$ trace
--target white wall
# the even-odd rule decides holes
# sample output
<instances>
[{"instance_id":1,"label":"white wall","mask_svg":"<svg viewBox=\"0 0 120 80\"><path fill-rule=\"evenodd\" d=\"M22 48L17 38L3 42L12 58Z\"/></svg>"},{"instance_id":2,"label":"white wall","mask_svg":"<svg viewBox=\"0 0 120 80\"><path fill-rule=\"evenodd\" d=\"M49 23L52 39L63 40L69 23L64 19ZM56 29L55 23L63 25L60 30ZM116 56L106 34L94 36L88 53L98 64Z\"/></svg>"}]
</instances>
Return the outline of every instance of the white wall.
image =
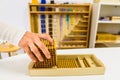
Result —
<instances>
[{"instance_id":1,"label":"white wall","mask_svg":"<svg viewBox=\"0 0 120 80\"><path fill-rule=\"evenodd\" d=\"M0 21L1 21L9 25L16 27L22 27L28 30L30 30L29 19L28 7L28 3L32 1L30 0L0 0ZM64 1L68 2L81 3L87 3L85 2L90 3L94 2L92 1L94 0L55 0L55 2L60 3ZM3 59L4 58L8 57L8 55L6 54L2 54ZM50 0L47 0L48 3ZM20 53L23 53L21 50Z\"/></svg>"},{"instance_id":2,"label":"white wall","mask_svg":"<svg viewBox=\"0 0 120 80\"><path fill-rule=\"evenodd\" d=\"M25 27L29 26L29 22L28 24L29 20L28 11L28 4L27 3L31 0L0 0L0 21L2 21L10 25L12 25L16 27Z\"/></svg>"},{"instance_id":3,"label":"white wall","mask_svg":"<svg viewBox=\"0 0 120 80\"><path fill-rule=\"evenodd\" d=\"M31 0L0 0L0 21L1 21L7 24L17 27L23 27L27 29L28 31L29 29L29 22L28 7L28 2L31 2ZM55 2L60 2L60 3L64 1L66 2L69 1L67 2L82 3L86 3L84 2L90 3L88 2L92 3L94 1L92 0L55 0ZM50 0L47 0L48 3Z\"/></svg>"}]
</instances>

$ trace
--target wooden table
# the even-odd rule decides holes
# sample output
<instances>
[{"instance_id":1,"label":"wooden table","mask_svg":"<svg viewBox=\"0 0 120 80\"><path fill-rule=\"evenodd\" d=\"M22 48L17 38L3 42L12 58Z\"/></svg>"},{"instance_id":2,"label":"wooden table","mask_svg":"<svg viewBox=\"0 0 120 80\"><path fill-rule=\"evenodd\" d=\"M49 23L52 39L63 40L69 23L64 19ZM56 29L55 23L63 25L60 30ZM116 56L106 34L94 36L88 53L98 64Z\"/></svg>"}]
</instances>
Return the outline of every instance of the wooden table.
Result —
<instances>
[{"instance_id":1,"label":"wooden table","mask_svg":"<svg viewBox=\"0 0 120 80\"><path fill-rule=\"evenodd\" d=\"M9 58L10 57L12 52L15 52L13 53L17 54L16 51L17 51L21 48L19 47L9 43L1 43L0 46L0 60L2 57L1 56L1 52L6 53L8 53Z\"/></svg>"}]
</instances>

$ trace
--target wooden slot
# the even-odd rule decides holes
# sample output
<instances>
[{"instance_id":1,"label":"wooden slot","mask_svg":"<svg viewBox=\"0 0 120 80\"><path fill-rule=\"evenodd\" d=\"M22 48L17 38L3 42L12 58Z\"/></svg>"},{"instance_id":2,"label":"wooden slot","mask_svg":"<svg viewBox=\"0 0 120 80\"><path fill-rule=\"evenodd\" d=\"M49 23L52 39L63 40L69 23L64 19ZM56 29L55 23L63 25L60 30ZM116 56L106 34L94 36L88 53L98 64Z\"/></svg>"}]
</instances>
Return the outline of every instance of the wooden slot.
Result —
<instances>
[{"instance_id":1,"label":"wooden slot","mask_svg":"<svg viewBox=\"0 0 120 80\"><path fill-rule=\"evenodd\" d=\"M90 67L90 66L85 58L84 57L83 62L85 66L86 67Z\"/></svg>"},{"instance_id":2,"label":"wooden slot","mask_svg":"<svg viewBox=\"0 0 120 80\"><path fill-rule=\"evenodd\" d=\"M93 61L90 57L85 57L85 59L88 63L90 67L96 67L95 63Z\"/></svg>"},{"instance_id":3,"label":"wooden slot","mask_svg":"<svg viewBox=\"0 0 120 80\"><path fill-rule=\"evenodd\" d=\"M83 60L78 57L78 59L79 63L82 68L85 68L85 64L84 64Z\"/></svg>"},{"instance_id":4,"label":"wooden slot","mask_svg":"<svg viewBox=\"0 0 120 80\"><path fill-rule=\"evenodd\" d=\"M65 59L67 58L61 58L63 59L58 59L57 62L57 68L75 68L79 65L76 64L76 60L71 58Z\"/></svg>"},{"instance_id":5,"label":"wooden slot","mask_svg":"<svg viewBox=\"0 0 120 80\"><path fill-rule=\"evenodd\" d=\"M105 65L98 59L97 58L97 57L93 55L91 58L95 63L97 67L100 67Z\"/></svg>"}]
</instances>

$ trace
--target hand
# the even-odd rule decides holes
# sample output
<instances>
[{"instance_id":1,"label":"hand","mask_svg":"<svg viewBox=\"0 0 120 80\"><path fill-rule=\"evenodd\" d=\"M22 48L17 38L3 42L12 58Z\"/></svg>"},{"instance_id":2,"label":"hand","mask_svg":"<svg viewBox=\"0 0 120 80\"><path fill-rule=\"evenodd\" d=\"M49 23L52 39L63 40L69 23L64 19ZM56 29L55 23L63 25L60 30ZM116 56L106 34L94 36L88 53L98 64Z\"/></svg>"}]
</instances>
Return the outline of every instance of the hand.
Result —
<instances>
[{"instance_id":1,"label":"hand","mask_svg":"<svg viewBox=\"0 0 120 80\"><path fill-rule=\"evenodd\" d=\"M39 51L40 48L44 54L48 60L49 59L51 58L51 57L49 52L45 45L40 41L40 39L44 39L48 40L51 44L52 46L53 44L53 39L51 39L51 37L49 35L45 34L31 33L33 32L26 32L23 36L18 45L22 48L23 48L25 52L29 55L33 62L36 62L38 60L42 62L43 60L43 59Z\"/></svg>"}]
</instances>

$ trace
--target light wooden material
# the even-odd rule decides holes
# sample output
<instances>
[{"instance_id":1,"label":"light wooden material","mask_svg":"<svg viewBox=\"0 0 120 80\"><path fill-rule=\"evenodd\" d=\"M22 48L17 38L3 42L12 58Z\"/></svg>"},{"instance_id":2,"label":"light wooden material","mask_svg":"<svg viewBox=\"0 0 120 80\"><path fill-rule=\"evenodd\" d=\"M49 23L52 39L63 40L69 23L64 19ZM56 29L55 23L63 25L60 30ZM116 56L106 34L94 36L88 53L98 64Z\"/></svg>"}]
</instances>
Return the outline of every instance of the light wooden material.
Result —
<instances>
[{"instance_id":1,"label":"light wooden material","mask_svg":"<svg viewBox=\"0 0 120 80\"><path fill-rule=\"evenodd\" d=\"M68 5L64 4L35 4L29 3L30 6L46 6L50 7L48 6L59 7L79 7L82 6L80 7L84 6L82 7L90 5L89 3L77 4L66 4Z\"/></svg>"},{"instance_id":2,"label":"light wooden material","mask_svg":"<svg viewBox=\"0 0 120 80\"><path fill-rule=\"evenodd\" d=\"M41 33L41 23L40 16L41 14L45 15L46 19L45 17L46 33L48 34L56 41L56 45L57 49L75 48L88 48L89 44L89 28L90 24L91 10L91 5L90 3L80 4L35 4L29 3L29 9L30 19L31 31L37 33ZM38 9L42 6L46 7L45 8L45 11L41 11ZM49 19L48 15L52 15L51 21L52 24L49 23ZM52 11L49 11L48 9L49 7L52 8ZM78 39L78 35L81 36L86 36L84 37L79 37ZM74 40L73 41L73 37L68 37L70 36L74 36ZM77 43L76 45L76 41L79 41L78 45ZM53 27L51 28L50 29L50 24ZM69 42L71 42L73 43L69 45ZM33 9L34 6L37 9ZM68 44L67 42L65 43L64 41L68 41ZM51 29L53 30L50 30ZM50 34L51 33L53 34Z\"/></svg>"},{"instance_id":3,"label":"light wooden material","mask_svg":"<svg viewBox=\"0 0 120 80\"><path fill-rule=\"evenodd\" d=\"M120 2L119 0L94 0L94 2L107 2L118 3Z\"/></svg>"},{"instance_id":4,"label":"light wooden material","mask_svg":"<svg viewBox=\"0 0 120 80\"><path fill-rule=\"evenodd\" d=\"M90 40L89 47L92 48L96 47L98 43L97 39L96 41L97 37L97 34L100 32L104 32L106 33L118 35L118 34L120 30L120 21L114 21L110 20L108 21L100 20L101 17L114 16L120 16L120 9L119 11L120 7L120 3L105 3L99 2L101 3L94 3L93 6L92 16L91 27L90 36ZM111 46L105 46L108 47L113 47ZM118 43L119 41L116 42L119 44L120 44L120 43ZM103 42L102 42L103 44L105 43ZM118 47L117 45L116 47Z\"/></svg>"},{"instance_id":5,"label":"light wooden material","mask_svg":"<svg viewBox=\"0 0 120 80\"><path fill-rule=\"evenodd\" d=\"M32 61L29 65L29 74L32 76L78 76L93 75L103 75L105 72L105 67L104 65L95 55L91 54L85 54L83 55L57 55L57 65L52 68L36 68L32 67L35 65Z\"/></svg>"},{"instance_id":6,"label":"light wooden material","mask_svg":"<svg viewBox=\"0 0 120 80\"><path fill-rule=\"evenodd\" d=\"M112 16L111 19L112 21L116 21L120 22L120 16Z\"/></svg>"},{"instance_id":7,"label":"light wooden material","mask_svg":"<svg viewBox=\"0 0 120 80\"><path fill-rule=\"evenodd\" d=\"M108 42L112 41L110 42L115 42L117 38L116 35L111 34L107 33L97 33L97 39L96 37L97 42L102 41L100 42L104 41L103 42L105 41Z\"/></svg>"},{"instance_id":8,"label":"light wooden material","mask_svg":"<svg viewBox=\"0 0 120 80\"><path fill-rule=\"evenodd\" d=\"M7 53L8 53L9 58L10 57L12 52L16 54L15 55L17 54L16 51L20 50L20 47L12 45L13 44L7 43L1 43L0 46L0 52ZM2 57L1 56L1 58L2 58Z\"/></svg>"},{"instance_id":9,"label":"light wooden material","mask_svg":"<svg viewBox=\"0 0 120 80\"><path fill-rule=\"evenodd\" d=\"M83 14L88 13L90 13L86 11L82 12L53 12L55 11L49 12L47 11L43 12L37 11L33 11L29 13L34 14L62 14L60 13L65 14L76 14L85 13Z\"/></svg>"}]
</instances>

